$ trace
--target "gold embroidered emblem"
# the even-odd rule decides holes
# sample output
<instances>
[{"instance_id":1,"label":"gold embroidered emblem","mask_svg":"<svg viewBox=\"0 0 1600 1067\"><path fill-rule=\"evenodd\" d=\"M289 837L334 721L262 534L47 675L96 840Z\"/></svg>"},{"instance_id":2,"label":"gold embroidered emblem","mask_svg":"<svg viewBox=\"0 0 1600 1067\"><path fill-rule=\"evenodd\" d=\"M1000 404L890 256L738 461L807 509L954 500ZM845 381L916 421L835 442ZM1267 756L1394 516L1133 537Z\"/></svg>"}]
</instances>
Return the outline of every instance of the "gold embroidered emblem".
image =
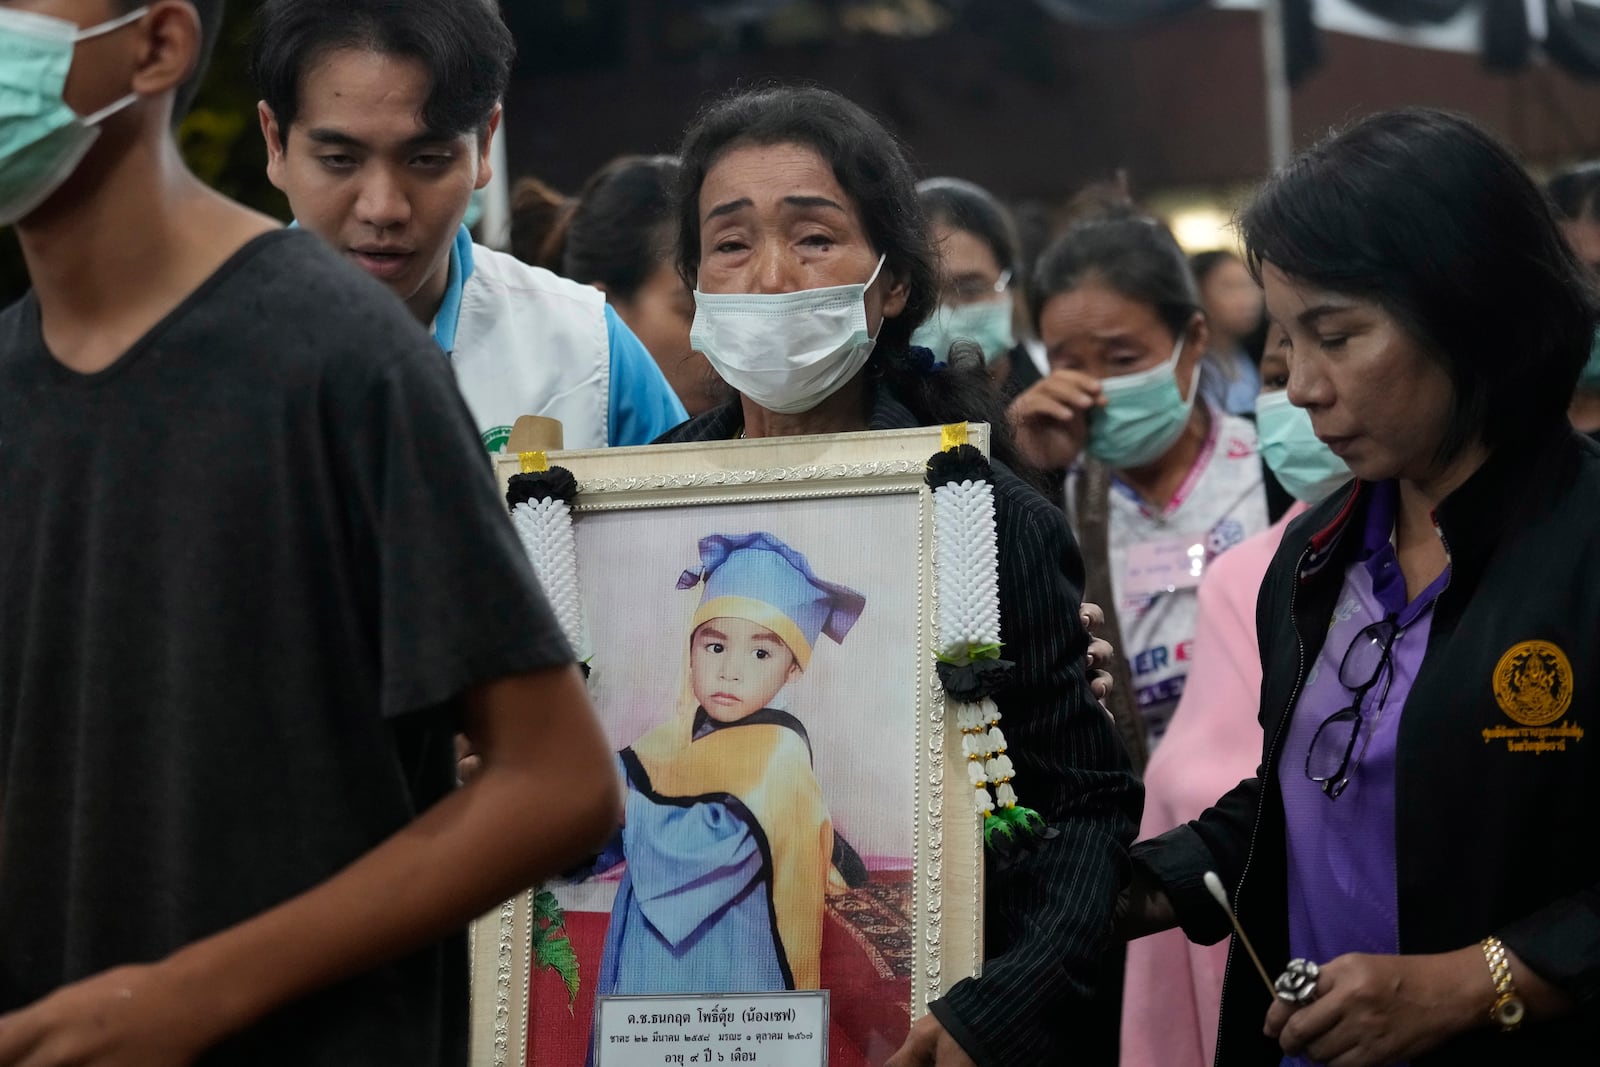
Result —
<instances>
[{"instance_id":1,"label":"gold embroidered emblem","mask_svg":"<svg viewBox=\"0 0 1600 1067\"><path fill-rule=\"evenodd\" d=\"M1545 726L1561 718L1568 710L1572 702L1573 672L1568 659L1558 646L1544 641L1525 641L1515 645L1503 655L1493 671L1493 689L1500 708L1515 722L1526 727Z\"/></svg>"}]
</instances>

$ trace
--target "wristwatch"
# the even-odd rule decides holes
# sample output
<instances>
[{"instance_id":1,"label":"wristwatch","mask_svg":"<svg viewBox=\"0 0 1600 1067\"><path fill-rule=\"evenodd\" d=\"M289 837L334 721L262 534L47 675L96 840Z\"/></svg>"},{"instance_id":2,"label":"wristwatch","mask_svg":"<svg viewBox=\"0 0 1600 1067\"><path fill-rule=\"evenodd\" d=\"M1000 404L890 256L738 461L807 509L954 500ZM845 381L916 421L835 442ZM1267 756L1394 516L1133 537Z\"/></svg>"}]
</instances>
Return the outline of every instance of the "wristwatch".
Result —
<instances>
[{"instance_id":1,"label":"wristwatch","mask_svg":"<svg viewBox=\"0 0 1600 1067\"><path fill-rule=\"evenodd\" d=\"M1481 948L1491 973L1496 999L1490 1011L1490 1021L1499 1027L1504 1034L1516 1031L1522 1023L1526 1012L1525 1005L1517 991L1512 976L1506 948L1498 938L1491 936L1481 941Z\"/></svg>"}]
</instances>

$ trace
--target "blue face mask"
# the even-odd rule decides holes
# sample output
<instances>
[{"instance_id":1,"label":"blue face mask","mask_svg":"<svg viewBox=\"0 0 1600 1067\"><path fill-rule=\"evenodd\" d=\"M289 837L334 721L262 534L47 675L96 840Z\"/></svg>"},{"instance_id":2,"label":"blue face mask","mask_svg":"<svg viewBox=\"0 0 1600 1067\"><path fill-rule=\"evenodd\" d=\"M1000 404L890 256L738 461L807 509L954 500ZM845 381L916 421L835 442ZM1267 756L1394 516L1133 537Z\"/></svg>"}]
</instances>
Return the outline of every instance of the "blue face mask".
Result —
<instances>
[{"instance_id":1,"label":"blue face mask","mask_svg":"<svg viewBox=\"0 0 1600 1067\"><path fill-rule=\"evenodd\" d=\"M1198 361L1190 384L1189 399L1185 400L1178 386L1176 375L1184 340L1180 337L1169 360L1150 370L1101 380L1101 386L1108 405L1094 410L1090 417L1087 450L1090 455L1115 469L1129 469L1154 461L1174 446L1190 419L1196 390L1194 378L1198 376Z\"/></svg>"},{"instance_id":2,"label":"blue face mask","mask_svg":"<svg viewBox=\"0 0 1600 1067\"><path fill-rule=\"evenodd\" d=\"M144 6L123 16L82 31L70 21L29 12L0 9L0 226L26 217L67 180L98 137L102 120L132 104L138 97L131 93L93 114L80 117L64 102L63 91L77 43L106 34L138 21L149 9Z\"/></svg>"},{"instance_id":3,"label":"blue face mask","mask_svg":"<svg viewBox=\"0 0 1600 1067\"><path fill-rule=\"evenodd\" d=\"M938 359L944 360L955 340L969 340L982 348L986 362L992 362L1010 351L1016 345L1012 323L1012 306L1010 301L1002 299L956 306L941 305L930 318L913 333L911 344L930 348Z\"/></svg>"},{"instance_id":4,"label":"blue face mask","mask_svg":"<svg viewBox=\"0 0 1600 1067\"><path fill-rule=\"evenodd\" d=\"M1300 502L1314 504L1349 482L1353 476L1347 465L1316 436L1308 413L1290 403L1287 392L1282 390L1258 395L1256 402L1257 429L1262 458L1285 489Z\"/></svg>"},{"instance_id":5,"label":"blue face mask","mask_svg":"<svg viewBox=\"0 0 1600 1067\"><path fill-rule=\"evenodd\" d=\"M1597 329L1594 335L1590 356L1585 366L1580 373L1578 388L1588 391L1600 392L1600 329Z\"/></svg>"}]
</instances>

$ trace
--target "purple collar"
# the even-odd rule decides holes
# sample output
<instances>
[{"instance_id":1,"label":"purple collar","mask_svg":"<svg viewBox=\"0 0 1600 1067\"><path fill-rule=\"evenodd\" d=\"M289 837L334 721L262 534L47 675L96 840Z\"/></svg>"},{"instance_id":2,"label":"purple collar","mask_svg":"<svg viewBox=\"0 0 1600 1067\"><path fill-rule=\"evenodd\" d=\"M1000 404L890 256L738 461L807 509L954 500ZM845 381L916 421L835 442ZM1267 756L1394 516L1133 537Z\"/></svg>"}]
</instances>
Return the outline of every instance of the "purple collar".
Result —
<instances>
[{"instance_id":1,"label":"purple collar","mask_svg":"<svg viewBox=\"0 0 1600 1067\"><path fill-rule=\"evenodd\" d=\"M1361 559L1371 577L1374 595L1388 617L1394 618L1399 629L1403 630L1429 607L1448 583L1451 570L1449 565L1413 600L1407 603L1405 579L1391 539L1398 514L1398 484L1394 479L1373 484L1364 524Z\"/></svg>"}]
</instances>

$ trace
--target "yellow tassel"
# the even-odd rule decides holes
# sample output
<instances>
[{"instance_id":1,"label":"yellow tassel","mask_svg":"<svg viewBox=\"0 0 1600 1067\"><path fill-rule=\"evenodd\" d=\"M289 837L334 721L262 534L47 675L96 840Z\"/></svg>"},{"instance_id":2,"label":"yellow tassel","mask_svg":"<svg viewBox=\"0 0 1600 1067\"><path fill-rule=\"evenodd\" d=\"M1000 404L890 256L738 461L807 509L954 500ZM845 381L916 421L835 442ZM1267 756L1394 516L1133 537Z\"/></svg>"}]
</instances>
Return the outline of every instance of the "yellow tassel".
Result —
<instances>
[{"instance_id":1,"label":"yellow tassel","mask_svg":"<svg viewBox=\"0 0 1600 1067\"><path fill-rule=\"evenodd\" d=\"M962 445L968 444L968 428L966 422L944 425L941 429L941 451L950 451Z\"/></svg>"},{"instance_id":2,"label":"yellow tassel","mask_svg":"<svg viewBox=\"0 0 1600 1067\"><path fill-rule=\"evenodd\" d=\"M519 453L521 473L535 473L548 471L549 467L547 455L544 451L528 451Z\"/></svg>"}]
</instances>

